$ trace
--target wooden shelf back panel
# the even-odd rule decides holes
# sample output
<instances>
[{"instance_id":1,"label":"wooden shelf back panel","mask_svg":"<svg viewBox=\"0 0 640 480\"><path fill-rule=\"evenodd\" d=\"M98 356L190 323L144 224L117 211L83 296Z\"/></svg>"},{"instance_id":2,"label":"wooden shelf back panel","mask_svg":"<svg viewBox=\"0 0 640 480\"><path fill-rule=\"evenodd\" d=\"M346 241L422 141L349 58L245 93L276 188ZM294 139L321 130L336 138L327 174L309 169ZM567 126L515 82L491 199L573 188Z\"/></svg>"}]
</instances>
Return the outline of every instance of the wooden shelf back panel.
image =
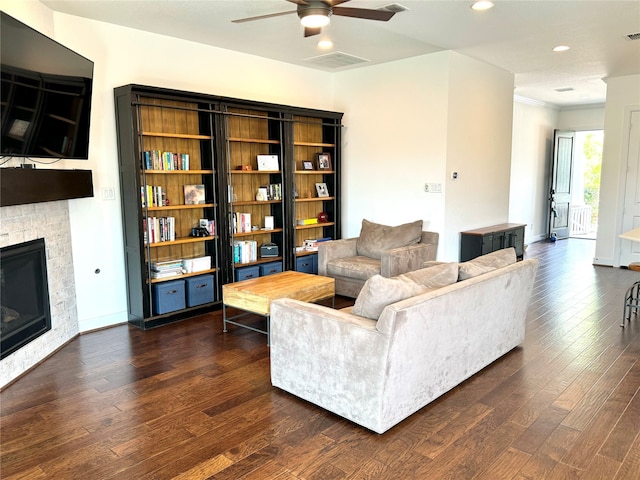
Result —
<instances>
[{"instance_id":1,"label":"wooden shelf back panel","mask_svg":"<svg viewBox=\"0 0 640 480\"><path fill-rule=\"evenodd\" d=\"M142 131L161 132L170 135L200 135L198 111L180 110L176 108L161 108L165 106L178 107L192 109L197 108L197 104L157 99L143 98L143 103L155 103L159 107L141 106ZM167 136L144 137L144 150L157 150L189 154L190 169L198 170L203 168L201 157L201 138L186 138Z\"/></svg>"}]
</instances>

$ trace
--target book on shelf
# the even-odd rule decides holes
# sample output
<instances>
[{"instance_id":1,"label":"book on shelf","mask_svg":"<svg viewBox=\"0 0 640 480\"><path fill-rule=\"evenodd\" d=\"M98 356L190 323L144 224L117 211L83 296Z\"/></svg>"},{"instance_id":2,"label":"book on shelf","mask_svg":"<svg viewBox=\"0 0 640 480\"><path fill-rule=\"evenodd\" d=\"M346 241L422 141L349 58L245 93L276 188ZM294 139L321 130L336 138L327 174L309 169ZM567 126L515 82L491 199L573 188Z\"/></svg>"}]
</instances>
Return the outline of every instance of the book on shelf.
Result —
<instances>
[{"instance_id":1,"label":"book on shelf","mask_svg":"<svg viewBox=\"0 0 640 480\"><path fill-rule=\"evenodd\" d=\"M251 213L238 212L234 212L232 221L233 225L233 233L247 233L252 231L251 217Z\"/></svg>"},{"instance_id":2,"label":"book on shelf","mask_svg":"<svg viewBox=\"0 0 640 480\"><path fill-rule=\"evenodd\" d=\"M309 251L318 251L318 243L316 239L305 239L303 243L304 250Z\"/></svg>"},{"instance_id":3,"label":"book on shelf","mask_svg":"<svg viewBox=\"0 0 640 480\"><path fill-rule=\"evenodd\" d=\"M249 263L257 261L258 254L257 241L249 240L242 241L234 241L233 250L234 259L234 263L243 263L241 264Z\"/></svg>"},{"instance_id":4,"label":"book on shelf","mask_svg":"<svg viewBox=\"0 0 640 480\"><path fill-rule=\"evenodd\" d=\"M190 205L205 204L205 191L204 184L197 184L193 185L184 185L184 199L185 197L184 205Z\"/></svg>"},{"instance_id":5,"label":"book on shelf","mask_svg":"<svg viewBox=\"0 0 640 480\"><path fill-rule=\"evenodd\" d=\"M301 219L297 220L297 224L302 226L307 225L313 225L318 224L318 219L316 218L309 218L305 219Z\"/></svg>"},{"instance_id":6,"label":"book on shelf","mask_svg":"<svg viewBox=\"0 0 640 480\"><path fill-rule=\"evenodd\" d=\"M150 244L176 240L175 229L175 217L147 217L143 219L144 242Z\"/></svg>"},{"instance_id":7,"label":"book on shelf","mask_svg":"<svg viewBox=\"0 0 640 480\"><path fill-rule=\"evenodd\" d=\"M261 191L266 190L266 200L282 200L282 187L280 183L277 184L261 185L258 190L265 189Z\"/></svg>"},{"instance_id":8,"label":"book on shelf","mask_svg":"<svg viewBox=\"0 0 640 480\"><path fill-rule=\"evenodd\" d=\"M142 160L145 170L189 170L189 154L183 153L162 151L158 150L148 150L143 152L142 156Z\"/></svg>"},{"instance_id":9,"label":"book on shelf","mask_svg":"<svg viewBox=\"0 0 640 480\"><path fill-rule=\"evenodd\" d=\"M151 273L151 277L155 279L166 278L184 274L184 272L182 259L178 259L174 260L158 262L152 262L150 266Z\"/></svg>"},{"instance_id":10,"label":"book on shelf","mask_svg":"<svg viewBox=\"0 0 640 480\"><path fill-rule=\"evenodd\" d=\"M141 186L141 200L143 208L147 207L151 207L166 206L166 193L162 186L147 185L145 186Z\"/></svg>"},{"instance_id":11,"label":"book on shelf","mask_svg":"<svg viewBox=\"0 0 640 480\"><path fill-rule=\"evenodd\" d=\"M333 239L330 237L324 237L322 238L312 239L308 239L304 240L302 248L302 250L311 251L318 251L318 244L323 242L327 242Z\"/></svg>"}]
</instances>

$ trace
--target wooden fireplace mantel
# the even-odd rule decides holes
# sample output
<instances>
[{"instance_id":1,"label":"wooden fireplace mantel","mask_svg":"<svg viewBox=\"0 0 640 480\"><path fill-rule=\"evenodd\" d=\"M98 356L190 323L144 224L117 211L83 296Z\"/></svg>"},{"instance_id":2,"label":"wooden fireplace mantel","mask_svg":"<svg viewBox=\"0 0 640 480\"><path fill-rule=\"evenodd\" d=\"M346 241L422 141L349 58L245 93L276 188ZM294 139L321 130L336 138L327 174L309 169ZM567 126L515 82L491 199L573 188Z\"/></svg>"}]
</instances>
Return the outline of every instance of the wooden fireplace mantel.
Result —
<instances>
[{"instance_id":1,"label":"wooden fireplace mantel","mask_svg":"<svg viewBox=\"0 0 640 480\"><path fill-rule=\"evenodd\" d=\"M70 199L93 197L92 170L29 169L18 168L0 168L0 207Z\"/></svg>"}]
</instances>

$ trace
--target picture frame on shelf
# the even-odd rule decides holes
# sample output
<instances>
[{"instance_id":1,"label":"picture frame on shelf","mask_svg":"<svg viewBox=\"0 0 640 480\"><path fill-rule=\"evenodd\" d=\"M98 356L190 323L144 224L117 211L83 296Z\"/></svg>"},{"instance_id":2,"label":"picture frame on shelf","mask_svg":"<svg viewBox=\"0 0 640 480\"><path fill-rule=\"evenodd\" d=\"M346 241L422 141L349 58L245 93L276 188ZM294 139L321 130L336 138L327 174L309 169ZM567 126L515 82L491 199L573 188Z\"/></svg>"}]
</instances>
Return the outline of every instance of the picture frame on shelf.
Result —
<instances>
[{"instance_id":1,"label":"picture frame on shelf","mask_svg":"<svg viewBox=\"0 0 640 480\"><path fill-rule=\"evenodd\" d=\"M312 161L302 161L303 169L307 171L314 170L314 166Z\"/></svg>"},{"instance_id":2,"label":"picture frame on shelf","mask_svg":"<svg viewBox=\"0 0 640 480\"><path fill-rule=\"evenodd\" d=\"M204 184L198 184L194 185L184 185L184 205L190 205L205 204L205 191Z\"/></svg>"},{"instance_id":3,"label":"picture frame on shelf","mask_svg":"<svg viewBox=\"0 0 640 480\"><path fill-rule=\"evenodd\" d=\"M318 197L322 198L329 197L329 194L328 189L326 183L317 183L315 184Z\"/></svg>"},{"instance_id":4,"label":"picture frame on shelf","mask_svg":"<svg viewBox=\"0 0 640 480\"><path fill-rule=\"evenodd\" d=\"M320 153L316 154L316 158L317 168L319 170L332 170L332 166L331 157L330 153L323 152L325 153Z\"/></svg>"},{"instance_id":5,"label":"picture frame on shelf","mask_svg":"<svg viewBox=\"0 0 640 480\"><path fill-rule=\"evenodd\" d=\"M279 171L278 155L257 155L257 165L259 171Z\"/></svg>"}]
</instances>

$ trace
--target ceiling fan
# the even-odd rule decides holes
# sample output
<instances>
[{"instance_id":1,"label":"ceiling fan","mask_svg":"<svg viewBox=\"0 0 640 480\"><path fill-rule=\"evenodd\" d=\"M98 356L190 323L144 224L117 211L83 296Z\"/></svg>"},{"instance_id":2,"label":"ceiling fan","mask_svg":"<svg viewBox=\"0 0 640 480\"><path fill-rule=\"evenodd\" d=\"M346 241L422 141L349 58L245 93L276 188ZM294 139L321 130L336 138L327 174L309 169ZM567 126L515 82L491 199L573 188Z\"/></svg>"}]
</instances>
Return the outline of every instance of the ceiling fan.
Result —
<instances>
[{"instance_id":1,"label":"ceiling fan","mask_svg":"<svg viewBox=\"0 0 640 480\"><path fill-rule=\"evenodd\" d=\"M296 13L300 19L301 23L304 27L304 36L307 37L319 34L323 26L329 25L331 15L342 16L371 20L386 21L392 18L395 12L391 11L359 8L347 8L338 6L351 0L285 0L298 6L296 10L275 13L233 20L232 23L240 23Z\"/></svg>"}]
</instances>

